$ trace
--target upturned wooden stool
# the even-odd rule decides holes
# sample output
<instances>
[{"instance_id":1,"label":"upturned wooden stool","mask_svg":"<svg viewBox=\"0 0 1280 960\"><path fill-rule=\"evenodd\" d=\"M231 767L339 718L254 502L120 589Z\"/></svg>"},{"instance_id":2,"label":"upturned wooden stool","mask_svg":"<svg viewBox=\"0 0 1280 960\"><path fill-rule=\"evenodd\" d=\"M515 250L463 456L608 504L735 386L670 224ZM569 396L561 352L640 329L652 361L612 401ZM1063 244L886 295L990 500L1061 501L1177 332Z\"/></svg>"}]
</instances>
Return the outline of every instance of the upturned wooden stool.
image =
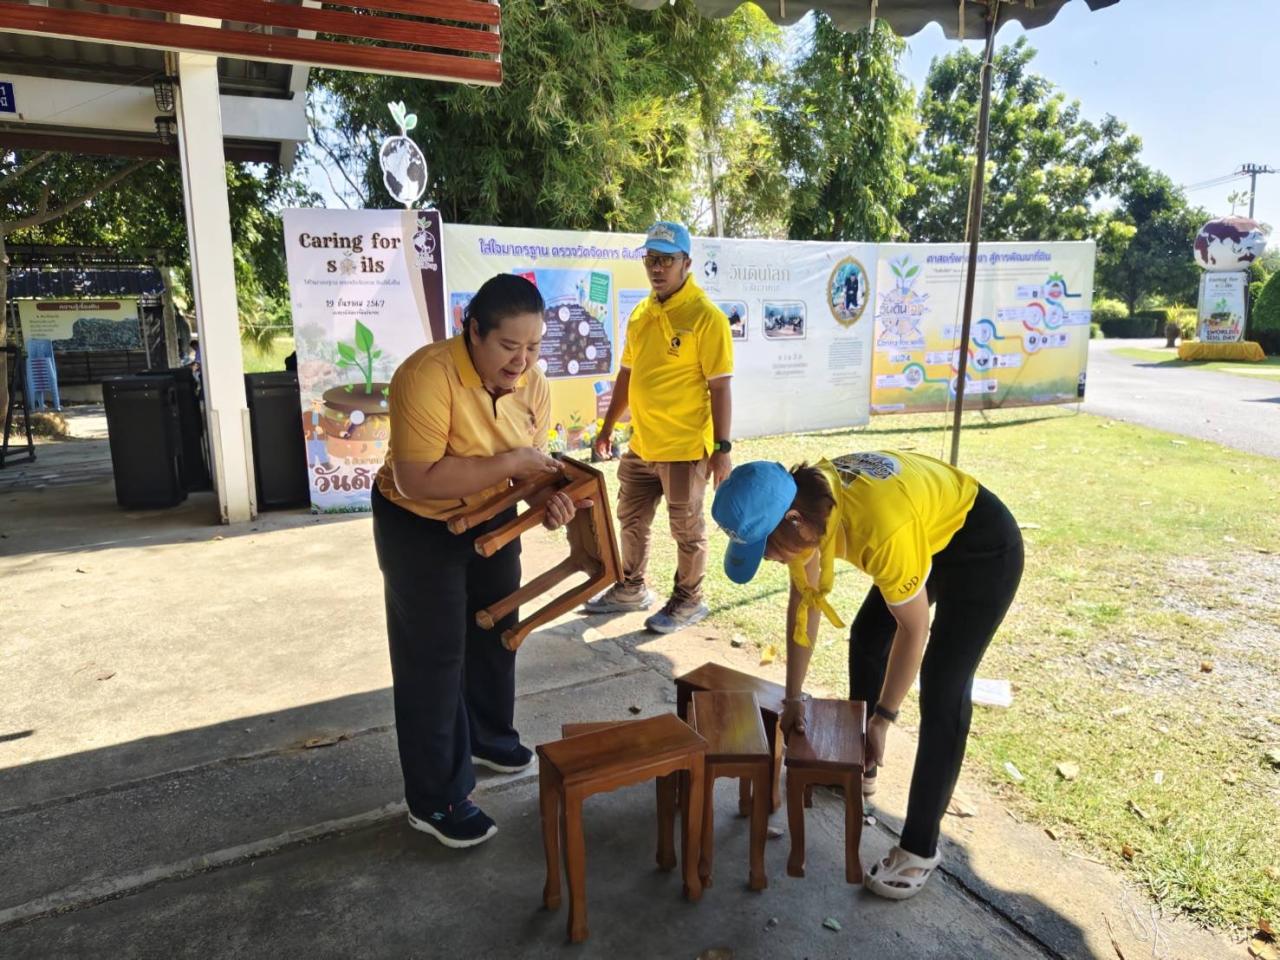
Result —
<instances>
[{"instance_id":1,"label":"upturned wooden stool","mask_svg":"<svg viewBox=\"0 0 1280 960\"><path fill-rule=\"evenodd\" d=\"M788 815L791 845L787 868L788 875L799 878L805 876L805 809L811 789L814 785L837 786L843 789L845 810L845 857L846 879L848 883L862 883L862 871L859 853L862 822L862 795L861 786L864 757L866 707L864 702L844 700L809 700L804 703L805 735L790 735L786 754Z\"/></svg>"},{"instance_id":2,"label":"upturned wooden stool","mask_svg":"<svg viewBox=\"0 0 1280 960\"><path fill-rule=\"evenodd\" d=\"M539 575L503 599L476 614L475 620L482 629L490 629L513 611L575 575L586 574L587 580L569 588L502 634L502 644L509 650L516 651L532 630L559 617L619 580L621 567L610 507L607 485L601 472L573 458L561 457L561 473L544 474L519 483L468 512L448 520L448 529L458 535L551 488L565 492L576 502L592 500L591 509L578 511L567 527L569 556L551 569ZM474 547L481 556L489 557L528 530L542 523L546 516L545 504L527 509L502 526L477 537Z\"/></svg>"},{"instance_id":3,"label":"upturned wooden stool","mask_svg":"<svg viewBox=\"0 0 1280 960\"><path fill-rule=\"evenodd\" d=\"M689 723L707 741L706 768L706 785L704 793L701 852L699 873L703 888L711 887L714 844L714 782L719 777L739 778L752 785L752 806L750 818L749 890L760 891L767 887L764 860L768 820L772 758L756 696L750 692L698 691L692 694Z\"/></svg>"},{"instance_id":4,"label":"upturned wooden stool","mask_svg":"<svg viewBox=\"0 0 1280 960\"><path fill-rule=\"evenodd\" d=\"M675 679L677 694L677 715L687 720L692 694L697 691L737 691L754 693L758 704L771 759L770 783L771 811L776 811L781 805L780 779L782 767L783 739L780 733L779 723L786 688L776 683L714 663L709 662L682 676ZM739 800L739 815L749 817L752 808L751 779L745 778L740 781Z\"/></svg>"},{"instance_id":5,"label":"upturned wooden stool","mask_svg":"<svg viewBox=\"0 0 1280 960\"><path fill-rule=\"evenodd\" d=\"M658 789L660 822L674 814L674 774L682 779L682 861L685 898L695 902L701 897L702 889L697 866L701 845L701 815L705 777L706 741L675 715L668 714L619 724L538 746L541 820L547 871L543 897L546 909L557 910L561 901L559 864L561 835L569 890L568 936L571 942L583 942L588 936L586 901L585 848L582 823L582 804L586 797L655 778L664 778ZM662 858L660 829L659 863Z\"/></svg>"}]
</instances>

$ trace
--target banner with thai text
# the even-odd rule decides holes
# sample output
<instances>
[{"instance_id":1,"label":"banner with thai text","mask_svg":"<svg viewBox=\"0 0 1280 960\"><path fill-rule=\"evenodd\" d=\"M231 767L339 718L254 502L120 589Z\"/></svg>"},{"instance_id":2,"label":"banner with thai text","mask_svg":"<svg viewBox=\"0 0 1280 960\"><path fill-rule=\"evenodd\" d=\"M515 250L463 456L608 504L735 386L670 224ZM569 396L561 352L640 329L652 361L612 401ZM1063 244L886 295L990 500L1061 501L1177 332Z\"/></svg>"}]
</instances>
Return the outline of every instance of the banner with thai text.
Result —
<instances>
[{"instance_id":1,"label":"banner with thai text","mask_svg":"<svg viewBox=\"0 0 1280 960\"><path fill-rule=\"evenodd\" d=\"M1076 401L1083 397L1090 331L1095 254L1093 241L1034 243L985 243L980 245L965 383L965 409L980 409ZM966 244L881 244L878 257L871 409L877 414L937 411L954 409L968 249Z\"/></svg>"},{"instance_id":2,"label":"banner with thai text","mask_svg":"<svg viewBox=\"0 0 1280 960\"><path fill-rule=\"evenodd\" d=\"M137 298L110 298L74 300L17 300L19 320L24 343L30 344L32 340L49 340L54 352L144 350Z\"/></svg>"},{"instance_id":3,"label":"banner with thai text","mask_svg":"<svg viewBox=\"0 0 1280 960\"><path fill-rule=\"evenodd\" d=\"M1203 342L1217 343L1236 342L1243 339L1245 320L1245 296L1247 287L1248 273L1241 271L1219 272L1206 271L1201 274L1199 287L1197 339Z\"/></svg>"}]
</instances>

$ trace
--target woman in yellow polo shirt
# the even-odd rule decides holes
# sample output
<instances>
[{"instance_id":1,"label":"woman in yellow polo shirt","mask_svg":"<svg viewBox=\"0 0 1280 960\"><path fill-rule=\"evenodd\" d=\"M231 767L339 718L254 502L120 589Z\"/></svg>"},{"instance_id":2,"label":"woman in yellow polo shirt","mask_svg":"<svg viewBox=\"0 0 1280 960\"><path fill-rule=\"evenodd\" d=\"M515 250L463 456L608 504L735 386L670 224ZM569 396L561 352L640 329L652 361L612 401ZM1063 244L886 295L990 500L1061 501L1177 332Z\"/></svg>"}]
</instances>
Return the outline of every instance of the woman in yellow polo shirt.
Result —
<instances>
[{"instance_id":1,"label":"woman in yellow polo shirt","mask_svg":"<svg viewBox=\"0 0 1280 960\"><path fill-rule=\"evenodd\" d=\"M858 453L787 471L781 464L759 461L738 466L716 493L711 514L732 540L725 557L725 573L738 584L750 581L763 558L787 563L792 580L787 615L787 686L782 723L785 734L804 735L802 689L821 613L836 627L844 626L826 599L833 585L835 559L842 559L871 576L873 583L850 628L850 697L868 704L864 793L874 792L876 770L883 761L887 729L919 673L921 724L906 818L900 843L867 873L865 883L874 893L903 900L918 892L941 860L936 848L942 819L960 773L971 717L971 687L980 661L1016 593L1023 569L1023 544L1018 525L1006 507L970 476L934 458L908 453ZM931 628L928 606L938 605Z\"/></svg>"},{"instance_id":2,"label":"woman in yellow polo shirt","mask_svg":"<svg viewBox=\"0 0 1280 960\"><path fill-rule=\"evenodd\" d=\"M550 388L536 364L542 339L544 302L535 285L520 277L501 274L484 283L467 308L462 335L421 348L399 365L390 387L391 446L372 495L375 546L384 581L398 746L411 825L455 849L477 845L496 833L496 824L468 799L475 785L474 764L509 773L529 767L533 758L513 727L515 655L502 646L499 636L519 619L515 612L487 631L475 625L475 613L518 589L521 579L519 540L487 559L474 552L475 537L511 519L510 511L462 535L450 534L446 522L522 479L560 468L544 451L550 418ZM568 523L578 506L561 492L547 498L549 529Z\"/></svg>"}]
</instances>

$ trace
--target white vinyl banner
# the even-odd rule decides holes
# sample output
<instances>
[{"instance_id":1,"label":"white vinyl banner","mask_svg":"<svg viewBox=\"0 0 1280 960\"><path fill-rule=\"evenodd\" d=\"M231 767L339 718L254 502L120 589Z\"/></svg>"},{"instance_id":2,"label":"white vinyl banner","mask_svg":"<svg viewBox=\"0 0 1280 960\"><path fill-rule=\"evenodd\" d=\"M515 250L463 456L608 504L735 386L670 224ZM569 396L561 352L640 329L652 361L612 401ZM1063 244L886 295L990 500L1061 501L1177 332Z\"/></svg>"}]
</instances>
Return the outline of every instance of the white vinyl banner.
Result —
<instances>
[{"instance_id":1,"label":"white vinyl banner","mask_svg":"<svg viewBox=\"0 0 1280 960\"><path fill-rule=\"evenodd\" d=\"M692 276L724 313L732 331L735 357L733 433L737 438L864 424L869 420L870 345L875 245L694 238ZM498 272L518 272L538 285L549 307L541 363L552 384L554 441L573 451L590 445L594 423L606 411L632 310L649 292L641 258L644 235L558 231L445 224L443 245L454 329L459 329L465 305L479 285Z\"/></svg>"},{"instance_id":2,"label":"white vinyl banner","mask_svg":"<svg viewBox=\"0 0 1280 960\"><path fill-rule=\"evenodd\" d=\"M1245 316L1245 296L1248 274L1242 271L1220 272L1206 272L1201 273L1199 288L1197 340L1213 343L1236 342L1243 339Z\"/></svg>"},{"instance_id":3,"label":"white vinyl banner","mask_svg":"<svg viewBox=\"0 0 1280 960\"><path fill-rule=\"evenodd\" d=\"M729 319L734 338L735 368L733 399L734 436L751 437L866 424L869 416L873 283L876 246L872 244L695 238L693 245L694 276Z\"/></svg>"}]
</instances>

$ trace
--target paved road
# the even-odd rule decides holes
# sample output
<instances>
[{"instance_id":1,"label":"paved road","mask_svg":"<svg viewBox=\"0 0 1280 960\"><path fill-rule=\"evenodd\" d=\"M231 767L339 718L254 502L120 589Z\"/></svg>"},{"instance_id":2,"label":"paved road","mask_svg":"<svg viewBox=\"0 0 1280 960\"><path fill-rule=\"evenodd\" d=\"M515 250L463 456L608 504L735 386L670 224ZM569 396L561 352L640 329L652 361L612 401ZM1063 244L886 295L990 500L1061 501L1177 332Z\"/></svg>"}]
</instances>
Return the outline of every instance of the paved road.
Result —
<instances>
[{"instance_id":1,"label":"paved road","mask_svg":"<svg viewBox=\"0 0 1280 960\"><path fill-rule=\"evenodd\" d=\"M1093 340L1090 346L1085 412L1140 424L1177 434L1215 442L1244 451L1280 458L1280 381L1197 369L1175 368L1114 355L1115 348L1163 346L1163 341Z\"/></svg>"}]
</instances>

